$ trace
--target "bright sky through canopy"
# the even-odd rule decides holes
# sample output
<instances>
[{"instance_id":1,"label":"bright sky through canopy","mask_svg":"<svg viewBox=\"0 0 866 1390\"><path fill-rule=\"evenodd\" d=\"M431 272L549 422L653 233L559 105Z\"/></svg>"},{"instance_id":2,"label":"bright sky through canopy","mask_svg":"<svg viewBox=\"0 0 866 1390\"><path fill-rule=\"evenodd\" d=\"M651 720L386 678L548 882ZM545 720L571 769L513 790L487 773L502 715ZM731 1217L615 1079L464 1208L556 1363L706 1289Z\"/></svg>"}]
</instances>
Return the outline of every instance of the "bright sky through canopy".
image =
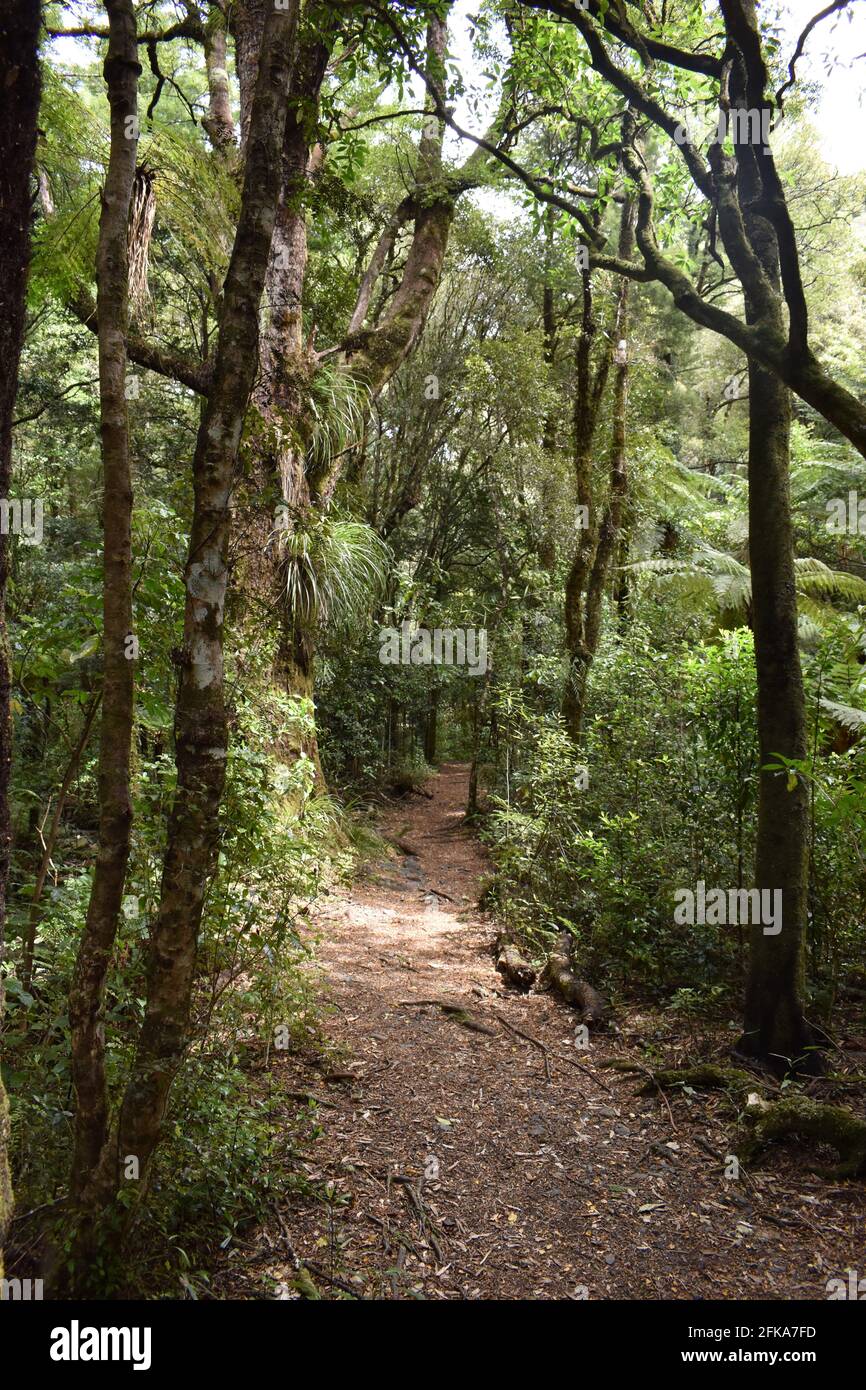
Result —
<instances>
[{"instance_id":1,"label":"bright sky through canopy","mask_svg":"<svg viewBox=\"0 0 866 1390\"><path fill-rule=\"evenodd\" d=\"M824 21L811 32L797 67L798 78L819 83L821 88L817 109L813 117L826 158L835 164L841 173L851 173L866 167L866 152L863 141L865 113L863 101L866 78L866 2L858 0L846 11ZM800 33L811 18L824 7L816 0L785 0L782 30L788 40L786 62L790 60Z\"/></svg>"},{"instance_id":2,"label":"bright sky through canopy","mask_svg":"<svg viewBox=\"0 0 866 1390\"><path fill-rule=\"evenodd\" d=\"M818 83L820 91L812 118L819 133L824 154L844 174L866 168L866 148L863 140L865 116L863 99L866 82L866 0L855 0L848 10L824 20L811 32L797 66L798 82ZM479 0L456 0L451 26L452 56L459 65L467 85L481 87L484 82L472 52L467 16L480 10ZM793 55L799 35L811 18L823 8L822 0L785 0L779 8L785 66ZM483 133L481 124L471 116L466 102L460 102L456 114L458 121L474 133Z\"/></svg>"}]
</instances>

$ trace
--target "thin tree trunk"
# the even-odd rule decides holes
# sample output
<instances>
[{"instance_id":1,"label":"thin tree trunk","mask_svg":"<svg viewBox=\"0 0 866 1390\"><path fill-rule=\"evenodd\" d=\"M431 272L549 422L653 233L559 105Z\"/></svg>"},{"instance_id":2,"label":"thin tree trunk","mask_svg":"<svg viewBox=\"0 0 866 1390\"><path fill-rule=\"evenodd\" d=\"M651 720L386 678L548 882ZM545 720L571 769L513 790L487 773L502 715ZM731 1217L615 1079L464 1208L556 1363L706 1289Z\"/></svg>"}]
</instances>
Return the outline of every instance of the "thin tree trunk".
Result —
<instances>
[{"instance_id":1,"label":"thin tree trunk","mask_svg":"<svg viewBox=\"0 0 866 1390\"><path fill-rule=\"evenodd\" d=\"M96 862L85 928L79 948L69 998L72 1075L77 1101L71 1180L72 1199L87 1204L86 1193L108 1137L108 1117L103 1010L104 988L121 910L131 839L130 757L134 712L134 671L132 655L132 491L127 404L125 396L129 286L128 237L130 206L135 178L138 137L138 83L140 72L133 0L105 0L109 23L109 45L104 67L110 110L110 154L103 196L97 256L97 306L103 482L103 633L104 667L98 780L100 821Z\"/></svg>"},{"instance_id":2,"label":"thin tree trunk","mask_svg":"<svg viewBox=\"0 0 866 1390\"><path fill-rule=\"evenodd\" d=\"M225 156L233 150L235 142L227 67L227 42L223 16L217 5L209 5L209 22L205 29L205 59L209 93L209 111L201 122L216 151Z\"/></svg>"},{"instance_id":3,"label":"thin tree trunk","mask_svg":"<svg viewBox=\"0 0 866 1390\"><path fill-rule=\"evenodd\" d=\"M30 180L35 154L40 92L38 49L41 9L38 0L9 0L0 19L0 363L0 498L9 498L12 469L12 419L25 326L26 291L30 254L31 193ZM8 795L11 760L11 672L5 613L5 600L8 571L8 537L0 535L0 1024L4 1005L3 973L7 891L12 835ZM3 1275L3 1241L14 1205L8 1159L9 1115L6 1093L0 1078L0 1279Z\"/></svg>"},{"instance_id":4,"label":"thin tree trunk","mask_svg":"<svg viewBox=\"0 0 866 1390\"><path fill-rule=\"evenodd\" d=\"M260 308L278 203L289 84L294 60L299 6L294 2L288 10L270 10L265 22L249 126L241 210L225 289L212 386L193 461L194 510L185 580L186 594L184 637L175 720L178 789L169 822L159 909L152 935L145 1015L134 1065L121 1107L115 1165L110 1177L112 1191L119 1180L120 1164L135 1157L142 1193L160 1133L169 1091L186 1047L198 937L205 892L215 870L218 842L218 819L224 785L228 747L228 724L224 696L223 631L232 486L243 422L257 368Z\"/></svg>"},{"instance_id":5,"label":"thin tree trunk","mask_svg":"<svg viewBox=\"0 0 866 1390\"><path fill-rule=\"evenodd\" d=\"M601 524L592 523L581 534L566 585L566 644L569 657L569 668L563 705L563 717L572 740L577 744L581 738L589 674L600 640L602 604L610 567L621 531L628 486L626 435L628 394L628 351L627 346L630 282L621 279L612 336L616 345L609 489ZM582 341L578 348L578 391L576 409L576 470L580 505L593 508L590 451L607 374L612 356L606 355L591 389L587 360L588 348ZM632 255L634 236L634 209L630 198L623 202L619 242L619 257L626 260ZM582 340L588 337L585 317Z\"/></svg>"},{"instance_id":6,"label":"thin tree trunk","mask_svg":"<svg viewBox=\"0 0 866 1390\"><path fill-rule=\"evenodd\" d=\"M598 540L598 530L592 472L592 448L613 354L610 342L606 343L596 367L593 371L593 350L597 329L594 310L591 271L585 268L582 272L582 317L575 357L575 390L573 420L573 445L577 511L575 522L578 535L565 586L564 616L566 645L569 667L563 699L562 715L574 741L578 742L580 725L574 667L584 642L585 612L584 608L585 592Z\"/></svg>"},{"instance_id":7,"label":"thin tree trunk","mask_svg":"<svg viewBox=\"0 0 866 1390\"><path fill-rule=\"evenodd\" d=\"M424 725L424 758L426 763L431 766L435 766L437 759L438 735L438 718L440 694L440 687L434 684L431 688L428 697L428 703Z\"/></svg>"},{"instance_id":8,"label":"thin tree trunk","mask_svg":"<svg viewBox=\"0 0 866 1390\"><path fill-rule=\"evenodd\" d=\"M630 513L632 509L626 499L625 514L622 521L616 566L617 570L613 596L617 611L617 625L621 634L628 629L631 617L631 584L629 575L625 567L628 563L630 550L630 535L632 523Z\"/></svg>"},{"instance_id":9,"label":"thin tree trunk","mask_svg":"<svg viewBox=\"0 0 866 1390\"><path fill-rule=\"evenodd\" d=\"M44 839L30 903L27 925L23 942L21 976L23 988L30 990L34 966L35 941L40 917L39 907L58 834L62 816L69 790L78 773L80 761L89 740L92 727L101 697L101 692L92 696L85 710L83 725L69 760L59 788L47 835Z\"/></svg>"},{"instance_id":10,"label":"thin tree trunk","mask_svg":"<svg viewBox=\"0 0 866 1390\"><path fill-rule=\"evenodd\" d=\"M611 563L620 533L628 485L627 450L626 444L628 369L627 360L618 361L615 375L609 492L585 597L583 640L572 661L569 686L571 698L569 710L569 730L574 740L579 742L585 711L589 674L598 649L600 637L603 600ZM621 315L617 322L625 332L628 282L623 282L620 293Z\"/></svg>"}]
</instances>

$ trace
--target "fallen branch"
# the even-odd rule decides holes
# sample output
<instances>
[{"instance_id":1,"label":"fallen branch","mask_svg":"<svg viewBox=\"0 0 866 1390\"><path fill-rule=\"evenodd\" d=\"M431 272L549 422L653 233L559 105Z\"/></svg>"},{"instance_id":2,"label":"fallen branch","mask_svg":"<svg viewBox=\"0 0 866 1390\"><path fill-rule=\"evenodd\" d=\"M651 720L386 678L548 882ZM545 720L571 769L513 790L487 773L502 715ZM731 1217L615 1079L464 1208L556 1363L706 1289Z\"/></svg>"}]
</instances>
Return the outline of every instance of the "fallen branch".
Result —
<instances>
[{"instance_id":1,"label":"fallen branch","mask_svg":"<svg viewBox=\"0 0 866 1390\"><path fill-rule=\"evenodd\" d=\"M426 1006L437 1007L444 1013L462 1026L470 1030L491 1036L496 1036L495 1030L488 1027L475 1017L467 1012L462 1005L440 1000L430 999L426 1000L414 1000L400 1001L398 1007L407 1007Z\"/></svg>"},{"instance_id":2,"label":"fallen branch","mask_svg":"<svg viewBox=\"0 0 866 1390\"><path fill-rule=\"evenodd\" d=\"M579 1010L581 1021L587 1024L602 1024L608 1015L608 1002L590 984L578 978L573 969L571 955L572 937L565 931L559 936L557 944L551 952L545 968L544 977L563 998Z\"/></svg>"},{"instance_id":3,"label":"fallen branch","mask_svg":"<svg viewBox=\"0 0 866 1390\"><path fill-rule=\"evenodd\" d=\"M288 1091L284 1093L289 1099L293 1099L306 1104L313 1102L320 1106L328 1108L340 1108L336 1103L310 1092L302 1091Z\"/></svg>"},{"instance_id":4,"label":"fallen branch","mask_svg":"<svg viewBox=\"0 0 866 1390\"><path fill-rule=\"evenodd\" d=\"M541 1041L514 1026L502 1017L499 1013L495 1011L495 1016L501 1025L514 1035L528 1042L540 1050L543 1054L545 1077L547 1081L551 1080L548 1049Z\"/></svg>"},{"instance_id":5,"label":"fallen branch","mask_svg":"<svg viewBox=\"0 0 866 1390\"><path fill-rule=\"evenodd\" d=\"M365 1301L362 1294L350 1284L329 1273L320 1265L307 1259L304 1263L306 1268L319 1279L324 1281L339 1289L359 1301Z\"/></svg>"}]
</instances>

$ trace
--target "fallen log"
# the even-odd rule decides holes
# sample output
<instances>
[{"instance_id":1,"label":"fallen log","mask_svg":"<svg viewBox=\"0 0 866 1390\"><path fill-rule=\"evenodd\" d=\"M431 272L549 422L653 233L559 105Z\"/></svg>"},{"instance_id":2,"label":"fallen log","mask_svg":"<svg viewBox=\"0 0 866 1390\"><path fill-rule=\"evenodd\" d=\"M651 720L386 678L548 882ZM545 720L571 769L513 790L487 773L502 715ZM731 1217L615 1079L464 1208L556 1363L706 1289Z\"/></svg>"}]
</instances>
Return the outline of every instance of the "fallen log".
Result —
<instances>
[{"instance_id":1,"label":"fallen log","mask_svg":"<svg viewBox=\"0 0 866 1390\"><path fill-rule=\"evenodd\" d=\"M556 946L550 953L544 973L545 980L569 1003L579 1010L582 1022L589 1024L601 1024L605 1022L609 1009L607 1000L587 982L579 979L573 969L571 955L571 937L565 932L559 936Z\"/></svg>"},{"instance_id":2,"label":"fallen log","mask_svg":"<svg viewBox=\"0 0 866 1390\"><path fill-rule=\"evenodd\" d=\"M513 987L525 992L531 989L537 977L537 971L522 954L513 937L503 933L497 938L496 949L497 953L496 968Z\"/></svg>"},{"instance_id":3,"label":"fallen log","mask_svg":"<svg viewBox=\"0 0 866 1390\"><path fill-rule=\"evenodd\" d=\"M401 854L406 857L420 857L420 850L406 839L397 837L385 837L387 842Z\"/></svg>"}]
</instances>

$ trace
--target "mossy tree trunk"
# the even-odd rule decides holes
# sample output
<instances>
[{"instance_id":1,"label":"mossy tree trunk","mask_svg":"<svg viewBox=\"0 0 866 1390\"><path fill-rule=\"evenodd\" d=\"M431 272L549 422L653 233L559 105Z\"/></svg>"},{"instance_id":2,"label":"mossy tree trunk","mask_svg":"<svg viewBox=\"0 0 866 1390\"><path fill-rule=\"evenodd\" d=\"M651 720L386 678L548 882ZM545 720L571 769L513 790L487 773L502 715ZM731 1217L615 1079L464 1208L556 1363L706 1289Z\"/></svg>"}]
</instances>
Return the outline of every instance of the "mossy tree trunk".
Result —
<instances>
[{"instance_id":1,"label":"mossy tree trunk","mask_svg":"<svg viewBox=\"0 0 866 1390\"><path fill-rule=\"evenodd\" d=\"M756 856L756 887L782 893L782 927L778 935L765 935L761 923L751 925L742 1051L780 1067L801 1058L812 1039L803 1014L804 956L808 893L808 793L804 781L764 769L777 755L802 761L807 755L805 704L799 655L793 545L788 475L791 409L789 389L762 366L750 364L749 502L753 621L757 675L760 773Z\"/></svg>"},{"instance_id":2,"label":"mossy tree trunk","mask_svg":"<svg viewBox=\"0 0 866 1390\"><path fill-rule=\"evenodd\" d=\"M305 203L310 180L319 168L322 152L312 145L319 94L336 28L333 24L302 44L287 133L283 191L275 240L275 256L269 272L267 294L271 315L263 337L263 380L255 402L264 418L280 424L283 442L273 456L260 459L267 497L286 504L287 524L315 528L325 518L350 451L313 458L307 447L313 423L306 412L310 384L320 364L311 344L304 342L302 316L307 252ZM478 181L487 157L478 149L454 176L446 172L442 155L445 127L436 110L444 89L448 35L447 14L431 16L427 26L425 73L428 84L427 117L418 145L412 189L394 211L371 257L339 352L333 355L333 365L358 385L363 397L361 415L365 414L413 350L425 328L441 278L458 195ZM282 634L274 683L292 693L310 697L314 693L316 626L280 598L278 564L268 586L276 603ZM402 232L411 227L408 248L398 284L376 313L371 313L372 298ZM255 17L256 0L244 0L251 13L238 27L239 61L243 110L244 66L240 55L250 47L248 33ZM300 748L318 764L318 750L314 735Z\"/></svg>"},{"instance_id":3,"label":"mossy tree trunk","mask_svg":"<svg viewBox=\"0 0 866 1390\"><path fill-rule=\"evenodd\" d=\"M72 1198L88 1206L88 1190L108 1137L108 1114L103 1011L105 982L121 909L131 837L130 758L134 708L132 585L132 488L126 394L126 341L129 295L128 230L138 142L138 83L140 71L133 0L106 0L110 38L104 68L110 111L110 153L102 201L97 260L97 303L103 486L103 630L104 664L98 780L100 820L96 861L87 916L77 956L69 998L73 1082L77 1099L71 1179Z\"/></svg>"},{"instance_id":4,"label":"mossy tree trunk","mask_svg":"<svg viewBox=\"0 0 866 1390\"><path fill-rule=\"evenodd\" d=\"M749 360L749 542L756 669L760 772L756 856L756 888L782 893L782 927L767 935L763 923L752 923L741 1051L780 1069L814 1070L818 1062L806 1050L813 1039L803 1013L805 943L808 894L808 791L802 779L766 769L778 757L801 761L807 757L806 712L800 659L789 473L790 461L791 397L787 385L756 359ZM733 161L717 145L711 152L717 184L722 191L719 222L728 233L748 240L738 259L738 271L744 290L747 324L763 323L781 335L785 330L782 308L779 219L769 211L775 173L771 160L746 141L736 143ZM751 22L741 36L742 50L733 56L730 84L731 107L740 111L763 106L766 75L749 44L754 31L754 6L748 1ZM732 233L733 208L730 193L735 187L737 205L744 210L741 228ZM806 335L806 321L792 314L788 330L793 337Z\"/></svg>"},{"instance_id":5,"label":"mossy tree trunk","mask_svg":"<svg viewBox=\"0 0 866 1390\"><path fill-rule=\"evenodd\" d=\"M581 739L589 674L600 640L603 599L613 559L620 541L628 490L627 421L628 399L628 346L630 281L620 281L615 319L611 329L612 348L607 348L593 376L589 358L593 334L589 272L584 272L584 326L578 346L578 373L575 409L575 467L579 505L589 513L589 524L581 532L566 584L565 621L569 666L562 712L572 740L577 744ZM592 483L592 444L610 365L614 365L609 481L600 523L595 520L596 505ZM624 201L620 219L619 257L626 261L632 256L634 244L634 206L630 199Z\"/></svg>"}]
</instances>

